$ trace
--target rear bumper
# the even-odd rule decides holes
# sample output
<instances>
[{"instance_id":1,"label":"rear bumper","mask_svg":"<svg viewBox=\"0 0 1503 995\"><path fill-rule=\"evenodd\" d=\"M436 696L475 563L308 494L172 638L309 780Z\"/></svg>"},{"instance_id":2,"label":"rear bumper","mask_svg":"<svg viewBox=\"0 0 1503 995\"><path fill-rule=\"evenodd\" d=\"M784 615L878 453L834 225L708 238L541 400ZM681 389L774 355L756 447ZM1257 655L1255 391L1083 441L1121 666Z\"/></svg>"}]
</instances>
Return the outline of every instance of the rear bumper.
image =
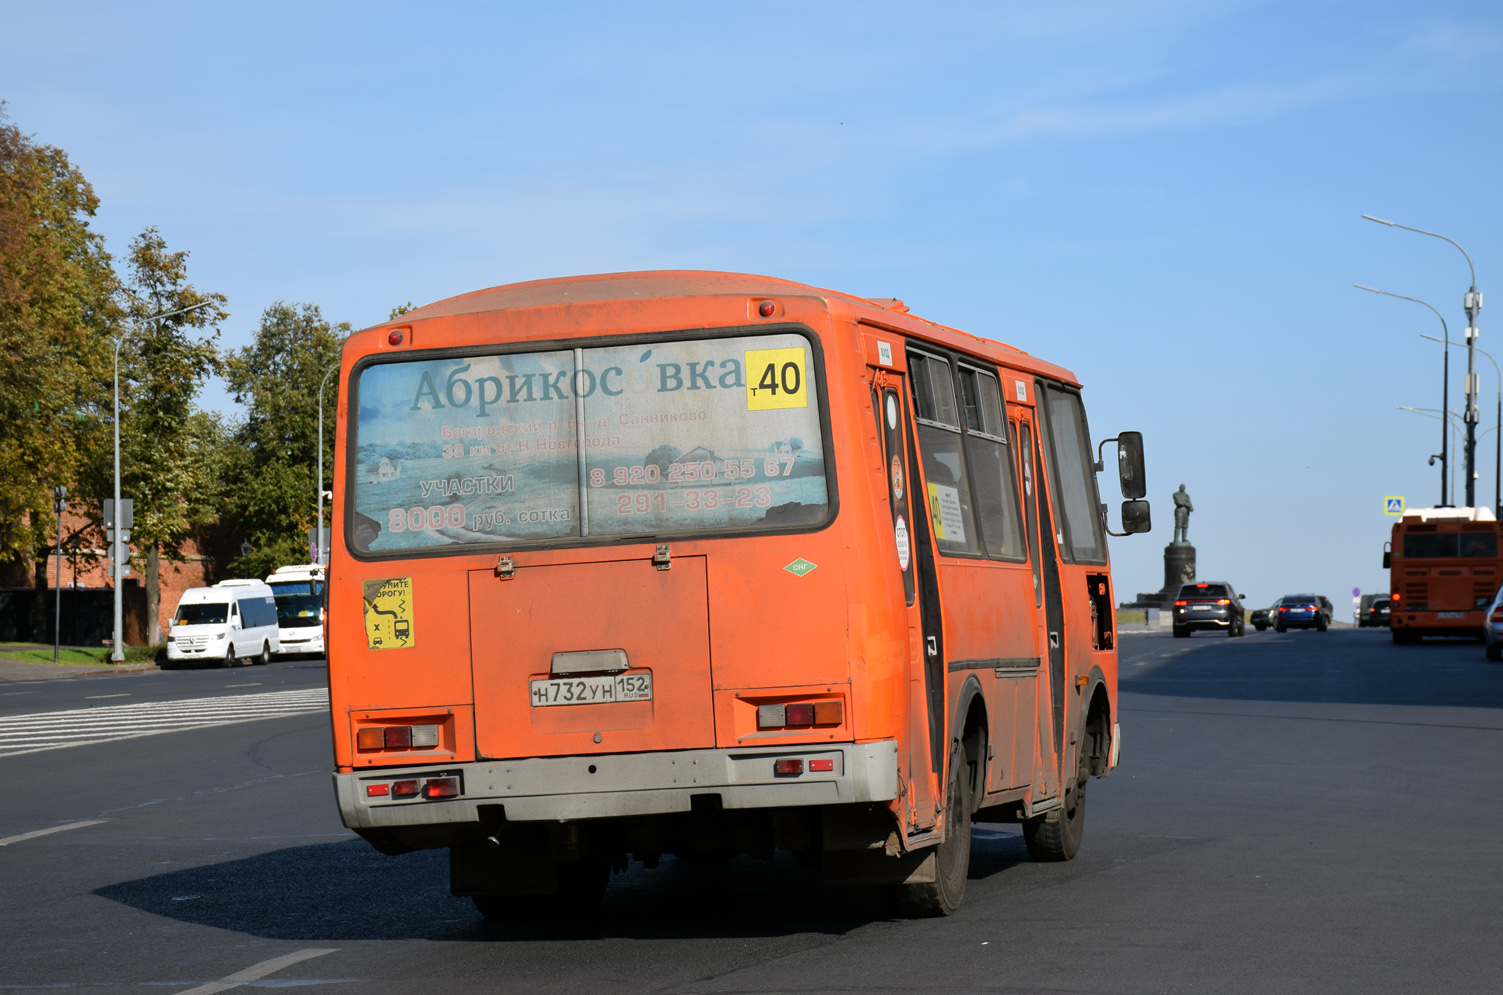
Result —
<instances>
[{"instance_id":1,"label":"rear bumper","mask_svg":"<svg viewBox=\"0 0 1503 995\"><path fill-rule=\"evenodd\" d=\"M334 774L334 785L344 825L352 830L480 822L479 806L501 806L508 822L576 820L689 812L694 795L718 795L724 809L778 808L890 801L897 796L897 745L891 740L867 743L793 746L771 749L720 749L481 762L435 766L371 769ZM449 800L401 799L368 795L367 787L440 775L460 777L461 796ZM781 757L804 757L806 772L797 776L774 776L773 761ZM813 760L833 760L829 772L806 770Z\"/></svg>"},{"instance_id":2,"label":"rear bumper","mask_svg":"<svg viewBox=\"0 0 1503 995\"><path fill-rule=\"evenodd\" d=\"M324 650L324 638L322 626L317 627L281 629L278 655L308 654L322 654Z\"/></svg>"},{"instance_id":3,"label":"rear bumper","mask_svg":"<svg viewBox=\"0 0 1503 995\"><path fill-rule=\"evenodd\" d=\"M1231 623L1230 615L1220 614L1210 615L1202 614L1198 615L1184 616L1176 615L1173 620L1173 625L1178 628L1195 631L1204 630L1227 629Z\"/></svg>"}]
</instances>

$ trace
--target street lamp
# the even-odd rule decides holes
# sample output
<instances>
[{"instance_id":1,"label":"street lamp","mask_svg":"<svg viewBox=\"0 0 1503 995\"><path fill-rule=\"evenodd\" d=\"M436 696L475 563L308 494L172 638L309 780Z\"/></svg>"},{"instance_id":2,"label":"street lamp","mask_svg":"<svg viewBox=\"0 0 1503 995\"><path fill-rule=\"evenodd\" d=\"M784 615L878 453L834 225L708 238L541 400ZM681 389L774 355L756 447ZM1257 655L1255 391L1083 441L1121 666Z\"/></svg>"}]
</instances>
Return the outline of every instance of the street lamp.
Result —
<instances>
[{"instance_id":1,"label":"street lamp","mask_svg":"<svg viewBox=\"0 0 1503 995\"><path fill-rule=\"evenodd\" d=\"M253 548L248 539L242 542L240 549L243 558L248 558Z\"/></svg>"},{"instance_id":2,"label":"street lamp","mask_svg":"<svg viewBox=\"0 0 1503 995\"><path fill-rule=\"evenodd\" d=\"M129 328L114 340L113 354L114 368L114 405L113 412L114 484L113 521L108 527L114 530L115 542L109 544L113 575L113 639L111 662L115 664L124 662L123 645L123 605L122 600L121 553L126 546L121 537L120 451L119 372L119 350L129 333ZM209 305L214 301L207 300L190 306L141 318L142 323L159 320L190 312Z\"/></svg>"},{"instance_id":3,"label":"street lamp","mask_svg":"<svg viewBox=\"0 0 1503 995\"><path fill-rule=\"evenodd\" d=\"M1443 361L1443 388L1442 409L1448 409L1449 347L1448 329L1445 320L1435 308L1422 300L1355 283L1356 288L1377 294L1421 304L1431 310L1441 322L1446 342ZM1443 425L1442 435L1441 468L1441 499L1438 507L1449 507L1446 481L1449 456L1447 433Z\"/></svg>"},{"instance_id":4,"label":"street lamp","mask_svg":"<svg viewBox=\"0 0 1503 995\"><path fill-rule=\"evenodd\" d=\"M1495 442L1495 518L1503 521L1503 431L1498 431ZM1474 346L1476 352L1487 358L1494 367L1499 386L1497 404L1497 420L1493 428L1483 432L1478 438L1479 440L1489 432L1498 430L1503 424L1503 375L1496 360L1486 351ZM1421 333L1419 337L1438 342L1444 341L1439 338Z\"/></svg>"},{"instance_id":5,"label":"street lamp","mask_svg":"<svg viewBox=\"0 0 1503 995\"><path fill-rule=\"evenodd\" d=\"M1459 244L1446 236L1364 214L1362 218L1381 224L1437 238L1447 242L1460 251L1468 263L1471 279L1470 287L1464 296L1464 307L1467 318L1466 341L1468 349L1468 363L1466 385L1466 404L1463 416L1467 426L1467 439L1465 453L1466 479L1466 506L1475 506L1475 465L1476 426L1478 419L1476 400L1478 384L1474 368L1474 344L1478 334L1475 318L1482 306L1482 296L1476 289L1475 269L1469 256Z\"/></svg>"},{"instance_id":6,"label":"street lamp","mask_svg":"<svg viewBox=\"0 0 1503 995\"><path fill-rule=\"evenodd\" d=\"M339 369L340 362L336 361L325 373L319 389L318 429L317 478L316 484L317 494L317 508L315 530L316 541L318 545L318 554L315 558L315 564L324 558L326 552L323 519L323 499L324 493L323 480L323 391L328 378Z\"/></svg>"}]
</instances>

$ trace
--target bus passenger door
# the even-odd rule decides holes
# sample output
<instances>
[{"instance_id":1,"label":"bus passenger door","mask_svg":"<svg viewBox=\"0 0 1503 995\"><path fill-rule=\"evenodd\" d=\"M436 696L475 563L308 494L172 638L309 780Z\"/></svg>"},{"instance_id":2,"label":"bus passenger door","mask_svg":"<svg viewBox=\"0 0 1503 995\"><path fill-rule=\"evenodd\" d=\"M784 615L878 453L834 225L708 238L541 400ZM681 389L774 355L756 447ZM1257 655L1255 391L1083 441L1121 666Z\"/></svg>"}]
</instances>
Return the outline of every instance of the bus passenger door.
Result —
<instances>
[{"instance_id":1,"label":"bus passenger door","mask_svg":"<svg viewBox=\"0 0 1503 995\"><path fill-rule=\"evenodd\" d=\"M1046 675L1037 682L1037 739L1042 777L1041 786L1032 794L1035 800L1056 795L1059 789L1058 721L1056 717L1063 707L1064 653L1064 617L1057 552L1052 536L1053 529L1046 489L1039 474L1040 462L1031 411L1020 410L1018 421L1018 452L1023 483L1027 533L1034 575L1036 605L1041 608L1039 637L1041 656L1047 659Z\"/></svg>"},{"instance_id":2,"label":"bus passenger door","mask_svg":"<svg viewBox=\"0 0 1503 995\"><path fill-rule=\"evenodd\" d=\"M919 564L924 561L916 551L922 547L917 529L923 516L914 514L911 441L903 375L891 370L878 370L874 379L873 399L879 423L885 474L907 610L909 660L907 750L900 760L904 781L909 785L908 816L911 831L931 828L937 820L937 777L931 747L931 680L928 671L930 636L938 643L938 634L927 628L925 605L936 597L927 593L934 589L931 556L928 562L928 583L921 582Z\"/></svg>"}]
</instances>

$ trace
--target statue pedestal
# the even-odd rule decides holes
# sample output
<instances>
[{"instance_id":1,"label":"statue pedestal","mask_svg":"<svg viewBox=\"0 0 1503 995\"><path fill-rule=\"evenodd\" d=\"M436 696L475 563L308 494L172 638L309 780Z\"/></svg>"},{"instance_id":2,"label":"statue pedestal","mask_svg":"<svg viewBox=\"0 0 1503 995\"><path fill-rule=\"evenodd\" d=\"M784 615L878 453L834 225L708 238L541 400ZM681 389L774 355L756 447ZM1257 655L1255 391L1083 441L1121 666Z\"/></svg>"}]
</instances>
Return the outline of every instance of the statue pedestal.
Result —
<instances>
[{"instance_id":1,"label":"statue pedestal","mask_svg":"<svg viewBox=\"0 0 1503 995\"><path fill-rule=\"evenodd\" d=\"M1182 584L1196 582L1196 548L1187 542L1169 544L1164 549L1164 586L1159 592L1139 593L1135 602L1122 607L1141 608L1167 608L1171 606Z\"/></svg>"},{"instance_id":2,"label":"statue pedestal","mask_svg":"<svg viewBox=\"0 0 1503 995\"><path fill-rule=\"evenodd\" d=\"M1188 543L1171 543L1164 548L1164 586L1161 593L1172 599L1182 584L1191 583L1196 580L1196 548Z\"/></svg>"}]
</instances>

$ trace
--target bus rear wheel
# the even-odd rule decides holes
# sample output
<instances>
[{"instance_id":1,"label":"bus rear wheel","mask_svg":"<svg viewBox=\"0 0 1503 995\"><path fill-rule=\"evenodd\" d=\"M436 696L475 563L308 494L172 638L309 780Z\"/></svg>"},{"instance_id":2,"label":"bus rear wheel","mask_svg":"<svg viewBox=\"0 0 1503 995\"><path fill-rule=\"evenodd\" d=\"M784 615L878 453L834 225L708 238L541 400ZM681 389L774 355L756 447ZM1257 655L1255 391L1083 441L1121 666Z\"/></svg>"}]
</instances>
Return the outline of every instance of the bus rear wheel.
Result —
<instances>
[{"instance_id":1,"label":"bus rear wheel","mask_svg":"<svg viewBox=\"0 0 1503 995\"><path fill-rule=\"evenodd\" d=\"M1083 835L1086 784L1089 779L1089 769L1082 750L1078 756L1077 769L1074 777L1066 783L1062 806L1044 815L1022 822L1024 841L1031 858L1037 861L1063 861L1072 859L1078 851Z\"/></svg>"},{"instance_id":2,"label":"bus rear wheel","mask_svg":"<svg viewBox=\"0 0 1503 995\"><path fill-rule=\"evenodd\" d=\"M969 869L971 845L971 812L970 768L964 750L958 746L952 758L949 796L945 818L945 840L934 849L936 879L933 883L898 886L898 901L904 912L913 916L948 916L957 911L963 900Z\"/></svg>"}]
</instances>

